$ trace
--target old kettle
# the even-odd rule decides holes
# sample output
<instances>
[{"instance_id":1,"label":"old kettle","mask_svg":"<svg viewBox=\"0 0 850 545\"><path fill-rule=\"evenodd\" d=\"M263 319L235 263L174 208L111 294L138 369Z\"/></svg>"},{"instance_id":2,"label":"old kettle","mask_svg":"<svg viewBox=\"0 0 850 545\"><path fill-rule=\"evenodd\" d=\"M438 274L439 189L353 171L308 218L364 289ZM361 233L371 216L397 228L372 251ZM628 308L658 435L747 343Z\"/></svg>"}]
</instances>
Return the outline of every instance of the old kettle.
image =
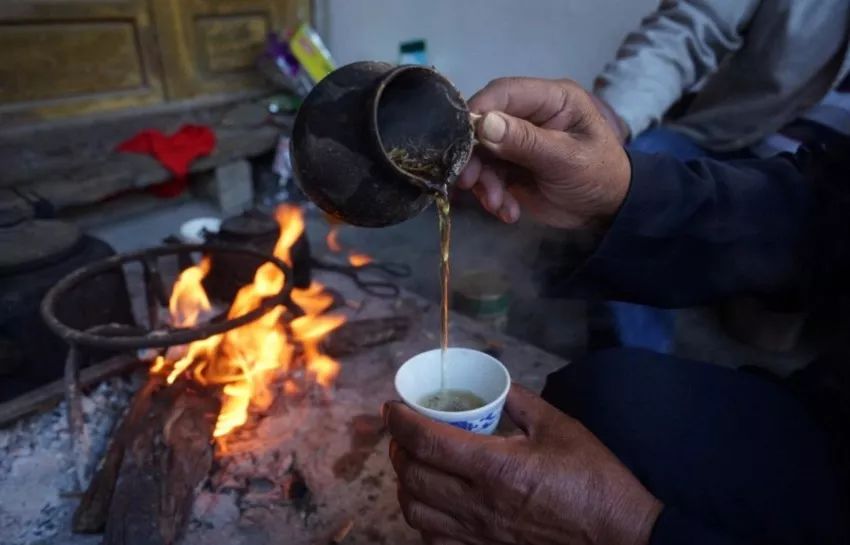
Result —
<instances>
[{"instance_id":1,"label":"old kettle","mask_svg":"<svg viewBox=\"0 0 850 545\"><path fill-rule=\"evenodd\" d=\"M291 140L291 153L296 182L307 196L327 213L343 221L357 226L378 227L399 223L418 214L440 193L444 193L457 178L471 155L473 144L473 129L467 105L460 93L448 80L432 68L413 65L396 66L379 62L357 62L337 69L321 81L306 98L296 117Z\"/></svg>"}]
</instances>

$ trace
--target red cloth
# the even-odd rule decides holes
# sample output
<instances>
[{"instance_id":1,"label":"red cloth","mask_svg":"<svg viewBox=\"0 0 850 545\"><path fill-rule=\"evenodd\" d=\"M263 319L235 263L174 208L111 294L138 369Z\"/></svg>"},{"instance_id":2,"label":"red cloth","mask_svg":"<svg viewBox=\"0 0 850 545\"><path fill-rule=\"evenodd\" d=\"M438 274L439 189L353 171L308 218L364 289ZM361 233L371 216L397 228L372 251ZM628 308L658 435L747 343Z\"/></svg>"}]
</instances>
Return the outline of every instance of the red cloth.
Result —
<instances>
[{"instance_id":1,"label":"red cloth","mask_svg":"<svg viewBox=\"0 0 850 545\"><path fill-rule=\"evenodd\" d=\"M146 154L154 157L173 174L173 179L169 181L149 188L153 193L161 197L173 197L183 192L187 184L188 166L197 158L210 154L216 146L216 140L215 133L208 127L196 125L184 125L177 132L170 136L166 136L156 129L148 129L141 131L134 136L118 145L117 151Z\"/></svg>"}]
</instances>

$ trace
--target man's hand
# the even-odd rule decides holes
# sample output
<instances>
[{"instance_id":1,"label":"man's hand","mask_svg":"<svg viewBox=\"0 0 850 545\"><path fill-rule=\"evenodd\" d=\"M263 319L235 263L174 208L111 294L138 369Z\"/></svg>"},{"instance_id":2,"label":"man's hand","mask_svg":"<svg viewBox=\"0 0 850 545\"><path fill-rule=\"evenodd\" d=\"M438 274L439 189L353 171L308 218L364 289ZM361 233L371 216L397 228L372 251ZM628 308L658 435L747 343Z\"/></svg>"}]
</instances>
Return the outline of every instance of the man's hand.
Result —
<instances>
[{"instance_id":1,"label":"man's hand","mask_svg":"<svg viewBox=\"0 0 850 545\"><path fill-rule=\"evenodd\" d=\"M493 81L471 98L469 105L472 112L483 116L476 122L476 133L480 143L458 181L459 187L472 190L487 210L509 223L517 221L522 209L541 222L555 227L570 228L608 223L617 212L626 195L630 180L630 164L619 139L595 105L591 96L573 81L511 78Z\"/></svg>"},{"instance_id":2,"label":"man's hand","mask_svg":"<svg viewBox=\"0 0 850 545\"><path fill-rule=\"evenodd\" d=\"M630 133L629 128L621 116L603 99L595 95L590 95L598 111L600 112L614 132L617 137L619 142L623 145L629 139Z\"/></svg>"},{"instance_id":3,"label":"man's hand","mask_svg":"<svg viewBox=\"0 0 850 545\"><path fill-rule=\"evenodd\" d=\"M477 435L426 419L398 402L385 405L384 415L391 436L390 457L399 480L399 500L407 523L421 532L429 543L506 544L561 545L565 544L600 545L645 545L662 506L600 441L577 421L563 414L526 389L514 384L507 399L506 411L524 433L510 437L492 437Z\"/></svg>"}]
</instances>

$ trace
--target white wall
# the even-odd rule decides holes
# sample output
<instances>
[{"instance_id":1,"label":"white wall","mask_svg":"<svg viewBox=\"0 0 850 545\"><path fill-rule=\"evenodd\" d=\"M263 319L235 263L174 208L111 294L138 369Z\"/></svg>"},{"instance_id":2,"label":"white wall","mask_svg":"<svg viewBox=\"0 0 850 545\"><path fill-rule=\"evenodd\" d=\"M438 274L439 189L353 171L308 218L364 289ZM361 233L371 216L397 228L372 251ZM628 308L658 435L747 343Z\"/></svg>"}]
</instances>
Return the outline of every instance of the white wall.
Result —
<instances>
[{"instance_id":1,"label":"white wall","mask_svg":"<svg viewBox=\"0 0 850 545\"><path fill-rule=\"evenodd\" d=\"M359 60L381 60L397 62L399 42L419 38L427 39L429 61L445 74L468 96L491 79L502 76L570 77L589 87L596 74L612 56L625 34L658 5L658 0L317 0L317 25L339 65Z\"/></svg>"}]
</instances>

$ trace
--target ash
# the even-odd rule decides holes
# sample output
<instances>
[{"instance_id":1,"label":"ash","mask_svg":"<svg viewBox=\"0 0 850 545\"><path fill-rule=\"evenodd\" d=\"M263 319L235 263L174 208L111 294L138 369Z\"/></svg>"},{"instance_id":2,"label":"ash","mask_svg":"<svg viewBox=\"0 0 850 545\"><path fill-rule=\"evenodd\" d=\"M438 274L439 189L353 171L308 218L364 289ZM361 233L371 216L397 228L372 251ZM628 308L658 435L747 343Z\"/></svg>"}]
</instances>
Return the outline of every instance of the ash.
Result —
<instances>
[{"instance_id":1,"label":"ash","mask_svg":"<svg viewBox=\"0 0 850 545\"><path fill-rule=\"evenodd\" d=\"M66 404L62 402L51 410L21 419L11 426L0 430L0 507L0 545L30 545L52 543L90 543L100 539L93 536L72 538L70 531L71 516L78 502L80 491L73 490L75 466L71 454L71 444L68 430ZM86 473L90 475L106 447L112 429L138 385L135 381L119 378L114 378L103 382L82 398L86 435L89 441L85 463Z\"/></svg>"},{"instance_id":2,"label":"ash","mask_svg":"<svg viewBox=\"0 0 850 545\"><path fill-rule=\"evenodd\" d=\"M366 388L364 384L346 385L345 377L329 397L282 398L267 412L233 434L218 455L208 479L195 499L192 520L181 545L276 545L284 541L289 545L312 545L331 542L333 534L347 525L354 525L345 545L385 544L406 545L420 542L418 536L406 527L396 504L395 483L386 454L388 443L373 392L377 388ZM390 395L379 392L376 397L381 400Z\"/></svg>"}]
</instances>

